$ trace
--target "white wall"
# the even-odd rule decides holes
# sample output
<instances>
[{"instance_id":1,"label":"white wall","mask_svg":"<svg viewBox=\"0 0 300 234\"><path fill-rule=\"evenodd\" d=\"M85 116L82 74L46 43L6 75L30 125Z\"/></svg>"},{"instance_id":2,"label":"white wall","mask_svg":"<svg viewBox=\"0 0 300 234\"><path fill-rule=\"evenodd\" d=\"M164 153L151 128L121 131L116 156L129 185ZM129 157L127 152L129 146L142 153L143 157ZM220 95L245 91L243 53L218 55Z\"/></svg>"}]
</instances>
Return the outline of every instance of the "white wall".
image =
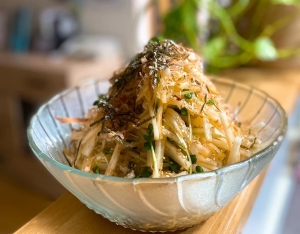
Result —
<instances>
[{"instance_id":1,"label":"white wall","mask_svg":"<svg viewBox=\"0 0 300 234\"><path fill-rule=\"evenodd\" d=\"M144 46L153 35L152 18L151 10L146 10L149 0L115 0L111 1L105 0L89 0L84 3L81 15L81 28L84 34L99 34L115 36L120 42L124 49L124 53L127 59L132 57L136 53L142 50Z\"/></svg>"}]
</instances>

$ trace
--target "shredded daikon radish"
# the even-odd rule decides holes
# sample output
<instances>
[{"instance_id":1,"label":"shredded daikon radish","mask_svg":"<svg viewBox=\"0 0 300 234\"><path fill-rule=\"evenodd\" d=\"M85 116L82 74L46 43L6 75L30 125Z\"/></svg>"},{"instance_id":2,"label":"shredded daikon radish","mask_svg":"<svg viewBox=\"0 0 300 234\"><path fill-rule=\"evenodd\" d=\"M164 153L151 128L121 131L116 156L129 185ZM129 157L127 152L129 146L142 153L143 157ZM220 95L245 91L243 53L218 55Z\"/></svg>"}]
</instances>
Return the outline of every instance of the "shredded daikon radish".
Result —
<instances>
[{"instance_id":1,"label":"shredded daikon radish","mask_svg":"<svg viewBox=\"0 0 300 234\"><path fill-rule=\"evenodd\" d=\"M251 152L259 145L260 140L257 135L264 127L264 123L245 124L237 119L238 110L230 111L229 105L222 102L223 98L219 94L216 88L209 78L203 74L201 58L191 50L168 40L156 42L149 42L143 52L136 55L126 68L118 72L110 79L112 86L107 95L100 95L84 118L56 118L63 123L75 123L80 127L71 134L70 150L64 150L68 161L76 168L91 173L130 178L150 177L157 178L172 177L217 169L251 156Z\"/></svg>"},{"instance_id":2,"label":"shredded daikon radish","mask_svg":"<svg viewBox=\"0 0 300 234\"><path fill-rule=\"evenodd\" d=\"M210 124L204 116L203 121L203 126L206 140L210 142L212 141L212 136L210 128Z\"/></svg>"},{"instance_id":3,"label":"shredded daikon radish","mask_svg":"<svg viewBox=\"0 0 300 234\"><path fill-rule=\"evenodd\" d=\"M227 161L228 166L230 164L232 164L239 161L239 150L242 140L243 139L239 136L237 136L234 141Z\"/></svg>"},{"instance_id":4,"label":"shredded daikon radish","mask_svg":"<svg viewBox=\"0 0 300 234\"><path fill-rule=\"evenodd\" d=\"M122 147L123 146L119 143L116 143L112 157L105 172L105 175L112 175L113 172L118 162L119 157Z\"/></svg>"},{"instance_id":5,"label":"shredded daikon radish","mask_svg":"<svg viewBox=\"0 0 300 234\"><path fill-rule=\"evenodd\" d=\"M232 146L233 136L232 131L229 126L228 119L227 115L223 112L222 111L219 115L221 122L223 126L223 130L225 134L227 142L227 143L230 150Z\"/></svg>"}]
</instances>

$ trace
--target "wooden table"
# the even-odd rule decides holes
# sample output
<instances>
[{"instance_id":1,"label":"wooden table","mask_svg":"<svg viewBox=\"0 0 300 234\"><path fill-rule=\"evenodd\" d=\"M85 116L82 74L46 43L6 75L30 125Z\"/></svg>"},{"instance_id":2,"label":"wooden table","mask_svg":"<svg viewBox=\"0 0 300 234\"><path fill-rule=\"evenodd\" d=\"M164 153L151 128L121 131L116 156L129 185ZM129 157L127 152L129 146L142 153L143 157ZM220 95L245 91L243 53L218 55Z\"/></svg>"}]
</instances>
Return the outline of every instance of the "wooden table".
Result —
<instances>
[{"instance_id":1,"label":"wooden table","mask_svg":"<svg viewBox=\"0 0 300 234\"><path fill-rule=\"evenodd\" d=\"M133 231L116 225L98 215L90 210L71 194L67 193L18 230L16 233L21 234L30 233L34 234L38 233L42 234L61 233L87 233L91 234L96 233L100 234L119 233L141 233L143 232ZM253 86L263 90L279 101L288 114L292 111L300 89L300 70L285 70L263 69L246 69L240 69L233 71L226 72L222 75ZM242 192L227 206L203 223L183 231L179 231L174 233L188 234L193 233L202 234L216 234L220 233L224 234L241 233L249 215L264 178L266 171L265 170L249 184L246 189Z\"/></svg>"}]
</instances>

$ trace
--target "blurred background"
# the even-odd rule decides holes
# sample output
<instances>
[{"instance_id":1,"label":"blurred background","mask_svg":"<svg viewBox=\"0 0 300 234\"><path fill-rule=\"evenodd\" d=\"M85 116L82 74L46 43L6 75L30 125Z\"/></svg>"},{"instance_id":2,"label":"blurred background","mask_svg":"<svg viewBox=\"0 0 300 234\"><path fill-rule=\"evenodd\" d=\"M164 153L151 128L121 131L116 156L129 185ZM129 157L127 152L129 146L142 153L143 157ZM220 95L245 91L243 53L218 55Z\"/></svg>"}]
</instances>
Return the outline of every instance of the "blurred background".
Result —
<instances>
[{"instance_id":1,"label":"blurred background","mask_svg":"<svg viewBox=\"0 0 300 234\"><path fill-rule=\"evenodd\" d=\"M32 153L27 142L26 129L32 115L40 105L59 92L69 87L80 84L90 78L108 79L114 71L127 63L134 54L141 51L150 38L156 36L170 38L194 48L198 52L202 54L206 72L216 74L224 74L229 70L245 67L296 69L300 66L300 18L299 1L295 0L164 0L9 0L0 2L0 166L0 233L12 233L67 191L43 168ZM286 144L286 151L292 146L294 158L299 154L299 143ZM299 126L298 116L294 121L294 126ZM297 134L294 130L294 139Z\"/></svg>"}]
</instances>

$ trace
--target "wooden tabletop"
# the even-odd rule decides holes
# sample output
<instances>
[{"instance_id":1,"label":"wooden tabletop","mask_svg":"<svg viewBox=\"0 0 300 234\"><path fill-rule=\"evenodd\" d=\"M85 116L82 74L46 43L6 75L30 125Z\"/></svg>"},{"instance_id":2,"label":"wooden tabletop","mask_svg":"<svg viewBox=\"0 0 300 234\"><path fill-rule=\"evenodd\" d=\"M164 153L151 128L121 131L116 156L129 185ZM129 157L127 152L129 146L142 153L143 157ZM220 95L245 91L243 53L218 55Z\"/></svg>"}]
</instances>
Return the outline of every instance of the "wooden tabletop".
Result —
<instances>
[{"instance_id":1,"label":"wooden tabletop","mask_svg":"<svg viewBox=\"0 0 300 234\"><path fill-rule=\"evenodd\" d=\"M122 233L142 233L142 232L126 229L111 222L89 209L70 193L69 192L53 203L42 212L18 230L16 234L37 233L43 234L62 233L66 234L87 233L107 234L111 233L115 234ZM299 93L300 87L300 70L252 69L240 69L233 71L225 72L223 76L232 78L240 82L248 84L263 90L279 101L288 114L292 111ZM249 215L264 178L266 171L265 170L249 184L244 191L239 194L235 199L220 211L201 224L185 230L174 233L188 234L192 233L203 234L226 234L241 233Z\"/></svg>"}]
</instances>

